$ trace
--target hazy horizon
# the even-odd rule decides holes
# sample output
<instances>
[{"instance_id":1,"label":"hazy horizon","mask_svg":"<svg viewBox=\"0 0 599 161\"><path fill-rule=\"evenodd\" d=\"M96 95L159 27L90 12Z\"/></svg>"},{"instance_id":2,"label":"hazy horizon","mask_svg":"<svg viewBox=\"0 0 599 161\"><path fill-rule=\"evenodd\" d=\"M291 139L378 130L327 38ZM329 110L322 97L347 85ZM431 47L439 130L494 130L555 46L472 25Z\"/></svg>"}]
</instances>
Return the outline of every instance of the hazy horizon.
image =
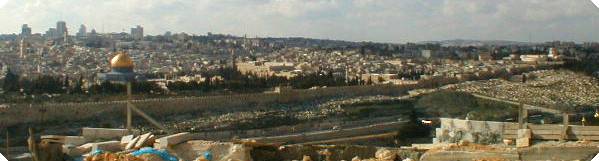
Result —
<instances>
[{"instance_id":1,"label":"hazy horizon","mask_svg":"<svg viewBox=\"0 0 599 161\"><path fill-rule=\"evenodd\" d=\"M70 34L75 34L81 24L85 24L89 31L94 28L99 32L127 32L136 25L144 26L144 32L149 35L164 34L167 30L175 33L184 32L192 34L204 34L208 32L253 37L301 37L336 40L386 42L394 43L451 40L457 39L470 40L501 40L525 42L541 42L557 40L582 42L599 41L599 33L593 28L599 20L599 11L590 0L554 0L550 1L534 0L527 1L515 0L496 1L492 0L441 0L419 1L397 0L318 0L312 1L290 0L200 0L196 1L186 0L127 0L123 1L65 0L0 0L0 20L4 25L0 26L0 34L19 33L22 24L27 24L32 28L34 33L42 33L51 27L55 27L57 21L62 20L66 21Z\"/></svg>"}]
</instances>

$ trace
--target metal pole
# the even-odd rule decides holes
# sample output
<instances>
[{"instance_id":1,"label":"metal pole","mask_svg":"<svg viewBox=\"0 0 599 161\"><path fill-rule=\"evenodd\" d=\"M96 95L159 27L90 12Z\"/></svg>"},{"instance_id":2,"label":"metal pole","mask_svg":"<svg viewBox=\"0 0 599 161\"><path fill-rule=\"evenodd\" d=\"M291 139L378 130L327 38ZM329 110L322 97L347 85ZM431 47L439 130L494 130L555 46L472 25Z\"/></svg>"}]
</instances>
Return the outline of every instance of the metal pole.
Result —
<instances>
[{"instance_id":1,"label":"metal pole","mask_svg":"<svg viewBox=\"0 0 599 161\"><path fill-rule=\"evenodd\" d=\"M152 124L157 127L163 130L169 134L172 134L172 131L168 130L166 127L162 126L159 122L155 120L151 117L136 107L132 105L130 107L138 114L144 118Z\"/></svg>"},{"instance_id":2,"label":"metal pole","mask_svg":"<svg viewBox=\"0 0 599 161\"><path fill-rule=\"evenodd\" d=\"M566 141L568 138L568 133L567 133L569 126L569 114L567 113L563 113L563 122L561 134L560 141Z\"/></svg>"},{"instance_id":3,"label":"metal pole","mask_svg":"<svg viewBox=\"0 0 599 161\"><path fill-rule=\"evenodd\" d=\"M30 127L29 130L28 146L30 153L31 151L32 159L34 161L39 161L38 154L37 143L35 137L34 131L33 128Z\"/></svg>"},{"instance_id":4,"label":"metal pole","mask_svg":"<svg viewBox=\"0 0 599 161\"><path fill-rule=\"evenodd\" d=\"M523 117L524 113L523 110L524 112L524 108L522 103L520 103L520 105L518 107L518 123L519 127L517 128L522 129L524 128L524 121Z\"/></svg>"},{"instance_id":5,"label":"metal pole","mask_svg":"<svg viewBox=\"0 0 599 161\"><path fill-rule=\"evenodd\" d=\"M7 156L4 156L8 159L10 158L9 155L9 151L10 153L9 148L10 150L9 139L9 132L7 127L6 130L6 150L5 155Z\"/></svg>"},{"instance_id":6,"label":"metal pole","mask_svg":"<svg viewBox=\"0 0 599 161\"><path fill-rule=\"evenodd\" d=\"M127 82L127 109L126 116L127 114L126 127L128 132L131 133L132 131L132 114L131 107L132 91L131 82Z\"/></svg>"},{"instance_id":7,"label":"metal pole","mask_svg":"<svg viewBox=\"0 0 599 161\"><path fill-rule=\"evenodd\" d=\"M136 112L138 114L147 120L152 124L165 131L169 134L172 134L172 132L167 129L167 128L163 126L157 121L152 118L139 109L134 106L131 102L132 98L132 87L131 82L128 82L127 85L127 93L128 97L127 102L127 121L126 125L127 129L130 134L132 133L132 111Z\"/></svg>"}]
</instances>

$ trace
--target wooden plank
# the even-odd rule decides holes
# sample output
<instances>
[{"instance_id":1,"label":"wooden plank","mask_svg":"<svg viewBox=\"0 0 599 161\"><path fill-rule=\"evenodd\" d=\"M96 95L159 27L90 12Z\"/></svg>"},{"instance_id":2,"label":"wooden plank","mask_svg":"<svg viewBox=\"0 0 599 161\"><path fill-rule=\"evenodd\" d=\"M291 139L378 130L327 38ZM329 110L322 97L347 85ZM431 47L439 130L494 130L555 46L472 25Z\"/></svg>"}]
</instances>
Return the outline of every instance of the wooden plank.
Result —
<instances>
[{"instance_id":1,"label":"wooden plank","mask_svg":"<svg viewBox=\"0 0 599 161\"><path fill-rule=\"evenodd\" d=\"M553 135L537 135L533 134L533 139L542 140L558 140L562 138L562 135L561 134Z\"/></svg>"},{"instance_id":2,"label":"wooden plank","mask_svg":"<svg viewBox=\"0 0 599 161\"><path fill-rule=\"evenodd\" d=\"M599 131L584 131L576 130L572 130L571 129L570 134L577 135L595 136L599 136Z\"/></svg>"},{"instance_id":3,"label":"wooden plank","mask_svg":"<svg viewBox=\"0 0 599 161\"><path fill-rule=\"evenodd\" d=\"M517 130L504 130L503 133L504 135L508 134L506 135L517 135Z\"/></svg>"},{"instance_id":4,"label":"wooden plank","mask_svg":"<svg viewBox=\"0 0 599 161\"><path fill-rule=\"evenodd\" d=\"M519 136L517 135L505 135L505 133L502 137L502 138L507 139L515 139Z\"/></svg>"},{"instance_id":5,"label":"wooden plank","mask_svg":"<svg viewBox=\"0 0 599 161\"><path fill-rule=\"evenodd\" d=\"M134 147L137 149L141 148L148 140L152 134L153 133L148 133L141 135L139 140L137 142Z\"/></svg>"},{"instance_id":6,"label":"wooden plank","mask_svg":"<svg viewBox=\"0 0 599 161\"><path fill-rule=\"evenodd\" d=\"M528 127L529 128L533 130L533 131L536 130L561 130L563 129L562 125L557 125L547 124L541 125L529 124Z\"/></svg>"},{"instance_id":7,"label":"wooden plank","mask_svg":"<svg viewBox=\"0 0 599 161\"><path fill-rule=\"evenodd\" d=\"M564 140L568 139L569 120L569 115L566 113L564 113L563 116L563 124L562 128L563 128L561 133L561 137L560 141L564 141Z\"/></svg>"},{"instance_id":8,"label":"wooden plank","mask_svg":"<svg viewBox=\"0 0 599 161\"><path fill-rule=\"evenodd\" d=\"M134 145L135 147L137 141L139 140L141 136L138 136L136 137L132 140L125 146L125 150L128 150L134 148Z\"/></svg>"},{"instance_id":9,"label":"wooden plank","mask_svg":"<svg viewBox=\"0 0 599 161\"><path fill-rule=\"evenodd\" d=\"M576 126L578 125L572 126L571 124L570 128L574 131L597 131L599 134L599 126Z\"/></svg>"},{"instance_id":10,"label":"wooden plank","mask_svg":"<svg viewBox=\"0 0 599 161\"><path fill-rule=\"evenodd\" d=\"M532 134L541 135L560 135L562 133L561 129L557 129L555 130L532 130Z\"/></svg>"},{"instance_id":11,"label":"wooden plank","mask_svg":"<svg viewBox=\"0 0 599 161\"><path fill-rule=\"evenodd\" d=\"M505 129L515 130L519 129L519 128L518 124L514 123L505 123L503 127Z\"/></svg>"},{"instance_id":12,"label":"wooden plank","mask_svg":"<svg viewBox=\"0 0 599 161\"><path fill-rule=\"evenodd\" d=\"M597 141L599 140L599 136L593 136L577 135L569 135L569 139L576 140L584 140L593 141Z\"/></svg>"}]
</instances>

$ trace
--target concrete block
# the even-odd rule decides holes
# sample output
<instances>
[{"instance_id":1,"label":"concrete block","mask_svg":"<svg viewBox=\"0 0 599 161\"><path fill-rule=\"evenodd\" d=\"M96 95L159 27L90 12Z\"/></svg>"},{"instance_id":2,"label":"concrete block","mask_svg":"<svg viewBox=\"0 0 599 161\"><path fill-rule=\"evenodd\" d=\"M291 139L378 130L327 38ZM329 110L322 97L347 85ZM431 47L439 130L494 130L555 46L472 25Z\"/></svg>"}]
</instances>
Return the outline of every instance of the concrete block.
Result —
<instances>
[{"instance_id":1,"label":"concrete block","mask_svg":"<svg viewBox=\"0 0 599 161\"><path fill-rule=\"evenodd\" d=\"M120 141L105 141L107 142L103 142L93 143L92 146L91 151L101 150L111 152L115 152L122 151L122 149L120 145Z\"/></svg>"},{"instance_id":2,"label":"concrete block","mask_svg":"<svg viewBox=\"0 0 599 161\"><path fill-rule=\"evenodd\" d=\"M164 137L160 138L156 140L158 146L154 148L161 149L166 149L170 146L176 145L190 140L193 139L193 135L189 133L185 132L184 133L180 133Z\"/></svg>"},{"instance_id":3,"label":"concrete block","mask_svg":"<svg viewBox=\"0 0 599 161\"><path fill-rule=\"evenodd\" d=\"M473 132L479 132L488 131L488 128L484 122L478 121L470 121L470 127L469 125L468 130L471 130Z\"/></svg>"},{"instance_id":4,"label":"concrete block","mask_svg":"<svg viewBox=\"0 0 599 161\"><path fill-rule=\"evenodd\" d=\"M438 138L442 137L447 134L445 130L440 128L436 128L435 131L435 137Z\"/></svg>"},{"instance_id":5,"label":"concrete block","mask_svg":"<svg viewBox=\"0 0 599 161\"><path fill-rule=\"evenodd\" d=\"M449 129L453 128L452 126L453 122L452 124L452 119L444 118L440 118L441 126L440 128L445 129Z\"/></svg>"},{"instance_id":6,"label":"concrete block","mask_svg":"<svg viewBox=\"0 0 599 161\"><path fill-rule=\"evenodd\" d=\"M462 134L462 139L460 141L476 142L475 138L476 138L472 133L466 132Z\"/></svg>"},{"instance_id":7,"label":"concrete block","mask_svg":"<svg viewBox=\"0 0 599 161\"><path fill-rule=\"evenodd\" d=\"M119 139L124 136L129 135L128 131L125 129L120 129L102 128L82 128L82 136L89 140L104 139ZM133 134L139 134L139 131L133 130Z\"/></svg>"},{"instance_id":8,"label":"concrete block","mask_svg":"<svg viewBox=\"0 0 599 161\"><path fill-rule=\"evenodd\" d=\"M528 139L532 138L532 133L531 129L518 129L517 136L517 138L528 138Z\"/></svg>"},{"instance_id":9,"label":"concrete block","mask_svg":"<svg viewBox=\"0 0 599 161\"><path fill-rule=\"evenodd\" d=\"M468 130L470 126L470 122L467 120L453 120L453 129L466 130Z\"/></svg>"},{"instance_id":10,"label":"concrete block","mask_svg":"<svg viewBox=\"0 0 599 161\"><path fill-rule=\"evenodd\" d=\"M526 147L530 146L530 138L517 138L516 141L516 146L517 148Z\"/></svg>"}]
</instances>

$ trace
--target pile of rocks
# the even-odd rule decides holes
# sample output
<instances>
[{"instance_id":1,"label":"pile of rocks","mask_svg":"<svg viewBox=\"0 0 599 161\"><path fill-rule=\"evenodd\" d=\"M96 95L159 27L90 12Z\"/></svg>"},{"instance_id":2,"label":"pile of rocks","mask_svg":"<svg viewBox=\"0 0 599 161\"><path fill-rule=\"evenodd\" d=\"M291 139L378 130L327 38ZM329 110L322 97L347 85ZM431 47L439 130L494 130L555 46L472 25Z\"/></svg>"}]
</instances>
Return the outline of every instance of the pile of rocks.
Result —
<instances>
[{"instance_id":1,"label":"pile of rocks","mask_svg":"<svg viewBox=\"0 0 599 161\"><path fill-rule=\"evenodd\" d=\"M375 103L385 101L392 101L400 99L399 97L383 96L362 96L364 97L346 98L340 98L316 104L311 104L299 105L274 109L262 108L256 108L262 110L250 111L246 111L234 112L218 115L203 116L198 118L191 118L166 122L165 126L178 132L222 131L223 130L239 130L241 126L239 125L252 125L256 126L250 129L265 128L267 127L260 127L260 125L264 125L266 121L270 126L272 123L272 119L289 120L294 120L300 122L322 119L331 116L339 115L345 113L343 107L362 103ZM154 131L151 126L146 129L143 131Z\"/></svg>"}]
</instances>

